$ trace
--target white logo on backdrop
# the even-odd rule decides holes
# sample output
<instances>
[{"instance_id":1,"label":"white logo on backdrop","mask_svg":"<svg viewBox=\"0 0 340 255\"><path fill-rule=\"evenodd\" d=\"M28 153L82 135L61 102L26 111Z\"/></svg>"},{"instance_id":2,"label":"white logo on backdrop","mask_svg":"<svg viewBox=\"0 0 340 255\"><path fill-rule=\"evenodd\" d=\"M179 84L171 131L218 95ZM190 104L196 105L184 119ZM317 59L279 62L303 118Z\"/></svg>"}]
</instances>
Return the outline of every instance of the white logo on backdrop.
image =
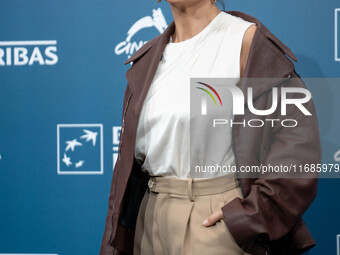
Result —
<instances>
[{"instance_id":1,"label":"white logo on backdrop","mask_svg":"<svg viewBox=\"0 0 340 255\"><path fill-rule=\"evenodd\" d=\"M337 255L340 255L340 234L338 234L337 237Z\"/></svg>"},{"instance_id":2,"label":"white logo on backdrop","mask_svg":"<svg viewBox=\"0 0 340 255\"><path fill-rule=\"evenodd\" d=\"M148 41L141 41L137 42L132 40L133 36L143 29L150 28L154 27L160 34L167 28L167 23L161 9L152 9L152 16L146 16L136 21L130 28L127 33L127 36L125 40L117 44L115 48L115 54L120 55L124 53L126 54L128 58L135 52L144 45Z\"/></svg>"},{"instance_id":3,"label":"white logo on backdrop","mask_svg":"<svg viewBox=\"0 0 340 255\"><path fill-rule=\"evenodd\" d=\"M57 140L58 174L103 174L103 124L57 124ZM97 137L101 137L97 143Z\"/></svg>"},{"instance_id":4,"label":"white logo on backdrop","mask_svg":"<svg viewBox=\"0 0 340 255\"><path fill-rule=\"evenodd\" d=\"M333 158L334 158L334 161L339 162L340 162L340 150L336 151Z\"/></svg>"},{"instance_id":5,"label":"white logo on backdrop","mask_svg":"<svg viewBox=\"0 0 340 255\"><path fill-rule=\"evenodd\" d=\"M120 136L121 126L113 126L112 129L112 134L113 152L113 169L114 169L115 164L117 160L118 154L118 148L120 140Z\"/></svg>"},{"instance_id":6,"label":"white logo on backdrop","mask_svg":"<svg viewBox=\"0 0 340 255\"><path fill-rule=\"evenodd\" d=\"M335 11L335 16L334 20L335 24L335 45L334 43L335 51L335 61L340 61L340 57L339 46L340 41L339 37L340 35L339 31L340 27L339 28L340 16L340 8L336 8Z\"/></svg>"},{"instance_id":7,"label":"white logo on backdrop","mask_svg":"<svg viewBox=\"0 0 340 255\"><path fill-rule=\"evenodd\" d=\"M28 66L37 65L54 65L58 62L57 49L57 40L46 40L44 41L0 41L0 66L19 66L30 65Z\"/></svg>"}]
</instances>

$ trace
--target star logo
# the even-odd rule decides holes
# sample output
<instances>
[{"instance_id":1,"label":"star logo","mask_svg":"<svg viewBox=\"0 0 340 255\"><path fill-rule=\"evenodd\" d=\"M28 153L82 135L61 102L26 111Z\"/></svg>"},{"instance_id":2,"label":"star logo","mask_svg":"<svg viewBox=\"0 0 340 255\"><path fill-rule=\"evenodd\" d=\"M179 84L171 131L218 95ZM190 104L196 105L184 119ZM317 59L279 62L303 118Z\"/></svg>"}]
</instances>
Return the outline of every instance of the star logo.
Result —
<instances>
[{"instance_id":1,"label":"star logo","mask_svg":"<svg viewBox=\"0 0 340 255\"><path fill-rule=\"evenodd\" d=\"M67 145L66 149L64 150L67 151L70 149L73 151L74 151L75 146L79 146L83 145L76 140L76 139L71 140L73 141L66 141Z\"/></svg>"},{"instance_id":2,"label":"star logo","mask_svg":"<svg viewBox=\"0 0 340 255\"><path fill-rule=\"evenodd\" d=\"M72 165L72 162L70 161L70 157L66 157L68 156L64 153L64 158L62 160L66 165L67 166Z\"/></svg>"},{"instance_id":3,"label":"star logo","mask_svg":"<svg viewBox=\"0 0 340 255\"><path fill-rule=\"evenodd\" d=\"M82 139L86 139L86 143L87 142L91 140L92 140L93 144L94 147L96 143L96 138L98 134L97 132L91 132L90 130L84 129L83 130L86 134L81 136Z\"/></svg>"},{"instance_id":4,"label":"star logo","mask_svg":"<svg viewBox=\"0 0 340 255\"><path fill-rule=\"evenodd\" d=\"M81 161L78 161L75 165L76 168L82 167L85 161L83 160L79 160Z\"/></svg>"}]
</instances>

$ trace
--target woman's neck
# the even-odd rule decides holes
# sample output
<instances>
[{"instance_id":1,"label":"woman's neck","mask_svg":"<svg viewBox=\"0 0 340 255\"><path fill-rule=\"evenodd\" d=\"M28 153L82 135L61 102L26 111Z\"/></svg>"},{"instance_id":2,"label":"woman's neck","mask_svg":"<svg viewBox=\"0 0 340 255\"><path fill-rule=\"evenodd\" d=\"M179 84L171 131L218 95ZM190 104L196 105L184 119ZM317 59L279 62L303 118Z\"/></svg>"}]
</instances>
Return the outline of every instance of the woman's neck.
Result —
<instances>
[{"instance_id":1,"label":"woman's neck","mask_svg":"<svg viewBox=\"0 0 340 255\"><path fill-rule=\"evenodd\" d=\"M188 4L183 5L177 4L175 5L170 3L175 25L175 30L172 36L172 41L175 43L183 41L189 39L197 34L205 28L221 11L217 6L209 1L200 1L192 5L188 6Z\"/></svg>"}]
</instances>

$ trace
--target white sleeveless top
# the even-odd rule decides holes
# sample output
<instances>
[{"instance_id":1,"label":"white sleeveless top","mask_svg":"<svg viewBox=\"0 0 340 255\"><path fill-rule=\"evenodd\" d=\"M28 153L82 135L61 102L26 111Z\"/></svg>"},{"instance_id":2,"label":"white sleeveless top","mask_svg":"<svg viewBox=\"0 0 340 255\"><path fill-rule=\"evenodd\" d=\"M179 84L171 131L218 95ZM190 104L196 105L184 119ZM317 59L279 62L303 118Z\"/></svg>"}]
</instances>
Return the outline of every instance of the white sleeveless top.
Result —
<instances>
[{"instance_id":1,"label":"white sleeveless top","mask_svg":"<svg viewBox=\"0 0 340 255\"><path fill-rule=\"evenodd\" d=\"M215 141L208 136L203 138L205 147L200 143L195 147L195 143L191 144L194 148L190 148L190 78L202 77L207 78L211 77L234 78L240 78L240 55L244 33L250 25L255 24L221 11L204 29L192 38L178 43L172 43L171 38L163 53L163 57L160 62L147 94L139 117L136 137L135 152L135 158L141 166L142 171L146 171L152 176L176 177L184 179L193 177L190 173L190 159L199 164L209 164L236 165L232 145L232 135L231 128L226 128L222 138L219 134L218 140L223 141L223 150L209 152L205 148L211 147ZM214 173L202 173L198 178L206 178L217 177L227 173L221 172ZM196 152L190 156L190 150ZM231 111L229 117L233 118ZM228 106L232 107L230 101Z\"/></svg>"}]
</instances>

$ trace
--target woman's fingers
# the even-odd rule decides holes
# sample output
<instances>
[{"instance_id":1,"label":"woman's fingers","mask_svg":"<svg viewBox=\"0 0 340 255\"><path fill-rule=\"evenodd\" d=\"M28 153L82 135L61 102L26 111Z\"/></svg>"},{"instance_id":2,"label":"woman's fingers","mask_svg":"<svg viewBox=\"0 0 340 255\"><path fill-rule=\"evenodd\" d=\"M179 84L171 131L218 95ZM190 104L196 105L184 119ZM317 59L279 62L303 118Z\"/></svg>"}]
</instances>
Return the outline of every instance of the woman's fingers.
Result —
<instances>
[{"instance_id":1,"label":"woman's fingers","mask_svg":"<svg viewBox=\"0 0 340 255\"><path fill-rule=\"evenodd\" d=\"M223 218L223 213L221 209L216 212L212 214L207 218L204 220L202 224L207 227L208 227L215 224L218 221Z\"/></svg>"}]
</instances>

